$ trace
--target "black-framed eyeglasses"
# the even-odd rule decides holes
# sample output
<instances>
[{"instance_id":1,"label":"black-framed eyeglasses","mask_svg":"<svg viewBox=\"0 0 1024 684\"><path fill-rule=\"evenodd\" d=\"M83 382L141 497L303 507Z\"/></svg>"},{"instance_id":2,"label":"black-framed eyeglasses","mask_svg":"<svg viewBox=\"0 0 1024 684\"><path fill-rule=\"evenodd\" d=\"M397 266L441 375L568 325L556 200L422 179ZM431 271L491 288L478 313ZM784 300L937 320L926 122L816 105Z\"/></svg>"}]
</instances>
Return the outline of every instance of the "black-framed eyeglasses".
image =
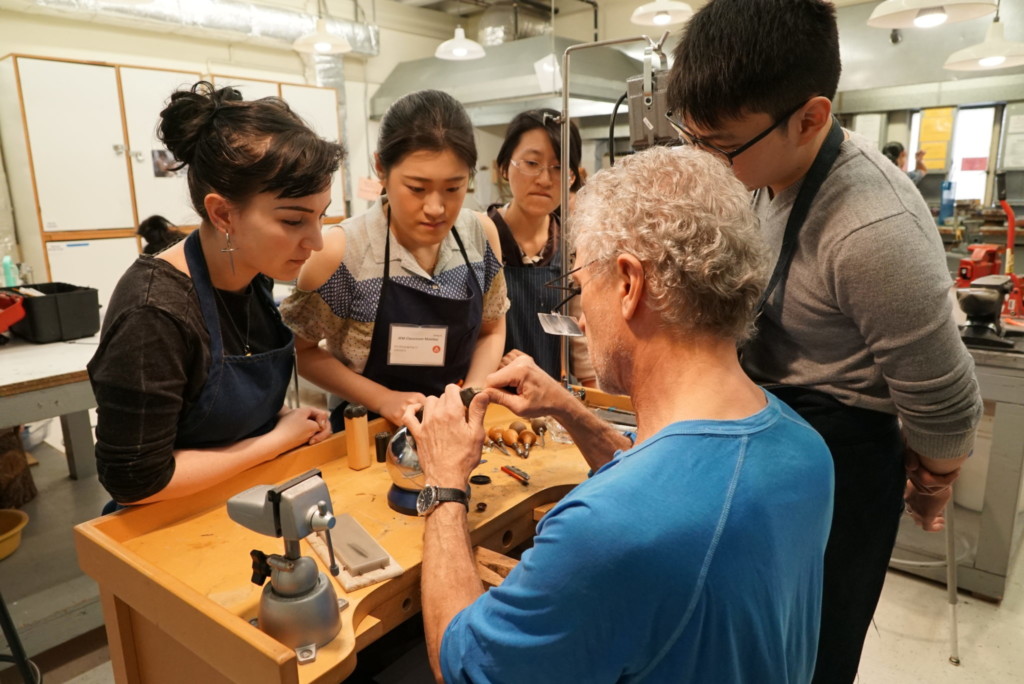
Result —
<instances>
[{"instance_id":1,"label":"black-framed eyeglasses","mask_svg":"<svg viewBox=\"0 0 1024 684\"><path fill-rule=\"evenodd\" d=\"M560 290L570 293L551 309L557 311L572 299L582 293L582 287L574 282L571 278L572 275L588 267L598 260L594 259L559 276L544 283L544 287Z\"/></svg>"},{"instance_id":2,"label":"black-framed eyeglasses","mask_svg":"<svg viewBox=\"0 0 1024 684\"><path fill-rule=\"evenodd\" d=\"M773 124L745 143L730 151L724 150L719 147L700 138L689 131L680 119L674 117L672 111L666 112L665 117L676 131L683 144L695 146L722 157L731 167L736 157L760 141L785 122L802 107L807 103L803 102L789 110L777 119Z\"/></svg>"}]
</instances>

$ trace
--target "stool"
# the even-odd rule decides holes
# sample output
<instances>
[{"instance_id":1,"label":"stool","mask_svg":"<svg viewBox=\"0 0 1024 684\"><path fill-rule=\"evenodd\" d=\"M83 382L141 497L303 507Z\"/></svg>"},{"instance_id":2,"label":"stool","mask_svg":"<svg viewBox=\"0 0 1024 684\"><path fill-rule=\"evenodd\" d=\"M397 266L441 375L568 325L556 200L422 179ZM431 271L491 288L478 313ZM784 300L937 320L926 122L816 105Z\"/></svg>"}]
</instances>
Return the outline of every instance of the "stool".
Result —
<instances>
[{"instance_id":1,"label":"stool","mask_svg":"<svg viewBox=\"0 0 1024 684\"><path fill-rule=\"evenodd\" d=\"M39 684L42 679L37 666L27 658L15 626L2 595L0 593L0 626L11 651L11 655L0 654L0 662L7 662L15 664L25 684Z\"/></svg>"}]
</instances>

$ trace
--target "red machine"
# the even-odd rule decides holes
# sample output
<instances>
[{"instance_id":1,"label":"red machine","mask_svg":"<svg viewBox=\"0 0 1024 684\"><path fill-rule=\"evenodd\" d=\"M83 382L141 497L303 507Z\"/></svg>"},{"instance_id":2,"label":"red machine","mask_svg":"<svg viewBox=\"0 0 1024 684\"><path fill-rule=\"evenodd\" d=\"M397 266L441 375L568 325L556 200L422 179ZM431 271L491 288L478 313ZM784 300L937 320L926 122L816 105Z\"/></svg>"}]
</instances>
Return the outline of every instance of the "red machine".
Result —
<instances>
[{"instance_id":1,"label":"red machine","mask_svg":"<svg viewBox=\"0 0 1024 684\"><path fill-rule=\"evenodd\" d=\"M1006 323L1017 326L1024 326L1024 295L1022 295L1022 280L1014 273L1014 253L1016 220L1014 212L1006 197L1005 186L999 191L1000 203L1007 217L1006 272L1013 282L1013 288L1008 295L1004 304L1003 315L1007 318Z\"/></svg>"},{"instance_id":2,"label":"red machine","mask_svg":"<svg viewBox=\"0 0 1024 684\"><path fill-rule=\"evenodd\" d=\"M1002 271L1002 262L1000 256L1004 248L999 245L983 243L968 245L969 256L960 260L956 288L964 288L969 287L970 283L978 278L990 275L1000 275Z\"/></svg>"}]
</instances>

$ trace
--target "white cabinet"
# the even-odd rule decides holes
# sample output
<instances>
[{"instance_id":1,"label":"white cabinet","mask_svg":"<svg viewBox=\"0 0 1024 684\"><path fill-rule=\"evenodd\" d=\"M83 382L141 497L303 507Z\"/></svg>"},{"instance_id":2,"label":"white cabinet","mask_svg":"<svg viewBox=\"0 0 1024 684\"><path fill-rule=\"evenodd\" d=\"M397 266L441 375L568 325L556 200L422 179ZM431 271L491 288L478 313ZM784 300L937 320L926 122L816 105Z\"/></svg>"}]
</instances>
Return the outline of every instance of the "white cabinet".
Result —
<instances>
[{"instance_id":1,"label":"white cabinet","mask_svg":"<svg viewBox=\"0 0 1024 684\"><path fill-rule=\"evenodd\" d=\"M200 77L195 73L128 67L120 67L121 86L138 220L141 221L154 214L162 215L176 225L197 225L200 219L191 206L187 185L186 170L171 171L176 161L157 136L160 113L169 101L171 94L177 90L190 88Z\"/></svg>"},{"instance_id":2,"label":"white cabinet","mask_svg":"<svg viewBox=\"0 0 1024 684\"><path fill-rule=\"evenodd\" d=\"M116 67L102 65L19 58L17 65L42 231L74 231L133 227L134 221L127 168L125 139L122 126Z\"/></svg>"},{"instance_id":3,"label":"white cabinet","mask_svg":"<svg viewBox=\"0 0 1024 684\"><path fill-rule=\"evenodd\" d=\"M0 57L0 135L22 261L31 266L36 282L55 281L98 287L102 303L139 250L135 232L139 221L157 213L180 225L195 225L200 221L191 206L185 174L167 172L170 156L156 135L160 114L174 91L192 86L202 75L193 72L15 55ZM212 76L215 86L234 85L249 100L281 95L324 139L340 140L337 98L333 89L227 77ZM345 214L341 172L333 178L330 217Z\"/></svg>"},{"instance_id":4,"label":"white cabinet","mask_svg":"<svg viewBox=\"0 0 1024 684\"><path fill-rule=\"evenodd\" d=\"M124 272L138 257L137 239L131 237L88 240L56 241L48 242L46 247L51 271L51 281L97 288L102 315L106 310L106 306L115 286Z\"/></svg>"},{"instance_id":5,"label":"white cabinet","mask_svg":"<svg viewBox=\"0 0 1024 684\"><path fill-rule=\"evenodd\" d=\"M287 84L281 84L281 96L289 105L319 136L336 143L341 139L339 124L337 94L333 89ZM342 169L338 170L332 181L331 192L332 201L326 215L332 217L345 215Z\"/></svg>"}]
</instances>

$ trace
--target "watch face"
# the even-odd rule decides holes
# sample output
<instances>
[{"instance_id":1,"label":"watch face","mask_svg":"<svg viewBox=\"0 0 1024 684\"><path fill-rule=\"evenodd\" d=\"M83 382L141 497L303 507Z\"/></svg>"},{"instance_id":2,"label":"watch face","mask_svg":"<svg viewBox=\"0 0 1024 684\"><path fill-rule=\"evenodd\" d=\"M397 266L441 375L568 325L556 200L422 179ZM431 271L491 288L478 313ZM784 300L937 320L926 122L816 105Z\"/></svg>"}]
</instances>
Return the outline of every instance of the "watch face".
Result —
<instances>
[{"instance_id":1,"label":"watch face","mask_svg":"<svg viewBox=\"0 0 1024 684\"><path fill-rule=\"evenodd\" d=\"M418 515L424 516L431 512L436 503L436 487L427 484L418 494L416 502L416 506Z\"/></svg>"}]
</instances>

